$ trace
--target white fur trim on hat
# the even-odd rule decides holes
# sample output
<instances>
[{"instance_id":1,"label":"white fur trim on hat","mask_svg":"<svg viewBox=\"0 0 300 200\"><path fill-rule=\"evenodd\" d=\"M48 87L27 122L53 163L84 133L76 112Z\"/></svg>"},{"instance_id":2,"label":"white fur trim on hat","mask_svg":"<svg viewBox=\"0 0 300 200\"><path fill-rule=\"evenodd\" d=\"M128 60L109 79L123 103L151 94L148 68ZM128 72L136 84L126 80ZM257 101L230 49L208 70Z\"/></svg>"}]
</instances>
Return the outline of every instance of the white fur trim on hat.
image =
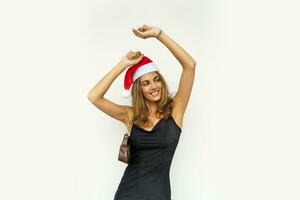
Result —
<instances>
[{"instance_id":1,"label":"white fur trim on hat","mask_svg":"<svg viewBox=\"0 0 300 200\"><path fill-rule=\"evenodd\" d=\"M122 95L124 98L128 98L131 94L129 90L123 90Z\"/></svg>"},{"instance_id":2,"label":"white fur trim on hat","mask_svg":"<svg viewBox=\"0 0 300 200\"><path fill-rule=\"evenodd\" d=\"M133 82L141 76L147 73L154 71L159 71L159 70L156 64L152 62L150 63L148 63L138 68L133 74Z\"/></svg>"}]
</instances>

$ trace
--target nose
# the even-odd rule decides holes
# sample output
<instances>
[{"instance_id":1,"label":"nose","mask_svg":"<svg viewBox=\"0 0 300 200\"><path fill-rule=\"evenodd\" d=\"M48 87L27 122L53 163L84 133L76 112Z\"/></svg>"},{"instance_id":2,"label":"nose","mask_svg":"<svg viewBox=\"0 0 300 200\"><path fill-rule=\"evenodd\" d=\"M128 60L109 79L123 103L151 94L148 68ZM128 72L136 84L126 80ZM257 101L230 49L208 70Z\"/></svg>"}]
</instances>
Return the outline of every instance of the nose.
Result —
<instances>
[{"instance_id":1,"label":"nose","mask_svg":"<svg viewBox=\"0 0 300 200\"><path fill-rule=\"evenodd\" d=\"M157 89L157 87L156 83L151 83L151 90Z\"/></svg>"}]
</instances>

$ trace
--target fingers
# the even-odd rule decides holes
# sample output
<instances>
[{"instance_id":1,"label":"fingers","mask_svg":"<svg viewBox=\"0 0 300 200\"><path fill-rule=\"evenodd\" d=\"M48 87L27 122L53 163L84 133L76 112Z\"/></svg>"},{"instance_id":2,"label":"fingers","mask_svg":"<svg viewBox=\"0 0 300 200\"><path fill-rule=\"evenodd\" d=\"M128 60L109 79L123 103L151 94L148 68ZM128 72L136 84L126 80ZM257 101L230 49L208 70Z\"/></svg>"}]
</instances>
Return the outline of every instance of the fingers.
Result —
<instances>
[{"instance_id":1,"label":"fingers","mask_svg":"<svg viewBox=\"0 0 300 200\"><path fill-rule=\"evenodd\" d=\"M133 54L133 59L137 59L138 58L142 56L140 55L142 55L140 51L138 51Z\"/></svg>"},{"instance_id":2,"label":"fingers","mask_svg":"<svg viewBox=\"0 0 300 200\"><path fill-rule=\"evenodd\" d=\"M133 28L134 29L132 29L134 34L139 37L142 37L141 31L137 30Z\"/></svg>"},{"instance_id":3,"label":"fingers","mask_svg":"<svg viewBox=\"0 0 300 200\"><path fill-rule=\"evenodd\" d=\"M142 26L137 29L142 32L147 31L149 28L149 26L145 25Z\"/></svg>"},{"instance_id":4,"label":"fingers","mask_svg":"<svg viewBox=\"0 0 300 200\"><path fill-rule=\"evenodd\" d=\"M141 32L144 32L148 30L149 28L149 26L145 25L138 27L138 29L137 30Z\"/></svg>"},{"instance_id":5,"label":"fingers","mask_svg":"<svg viewBox=\"0 0 300 200\"><path fill-rule=\"evenodd\" d=\"M134 29L134 27L132 30L134 34L138 37L145 39L145 36L143 34L144 31L140 31L139 29L141 28L137 29Z\"/></svg>"},{"instance_id":6,"label":"fingers","mask_svg":"<svg viewBox=\"0 0 300 200\"><path fill-rule=\"evenodd\" d=\"M141 53L141 51L135 51L137 52L129 51L128 54L127 58L128 57L130 59L136 59L143 56L144 54Z\"/></svg>"}]
</instances>

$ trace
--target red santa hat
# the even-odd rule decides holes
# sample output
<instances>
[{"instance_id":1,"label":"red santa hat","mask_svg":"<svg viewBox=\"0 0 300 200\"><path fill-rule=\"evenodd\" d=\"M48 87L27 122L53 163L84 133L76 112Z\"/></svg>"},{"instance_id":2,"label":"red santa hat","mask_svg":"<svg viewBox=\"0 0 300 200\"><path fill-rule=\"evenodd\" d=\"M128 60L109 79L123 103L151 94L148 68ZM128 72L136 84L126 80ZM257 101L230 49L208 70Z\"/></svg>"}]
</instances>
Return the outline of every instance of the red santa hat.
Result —
<instances>
[{"instance_id":1,"label":"red santa hat","mask_svg":"<svg viewBox=\"0 0 300 200\"><path fill-rule=\"evenodd\" d=\"M159 70L156 64L146 56L143 56L142 60L138 63L128 68L125 75L124 80L124 85L125 91L124 89L122 95L124 98L128 98L130 95L130 91L129 91L134 81L143 75L147 73L155 71L159 71Z\"/></svg>"}]
</instances>

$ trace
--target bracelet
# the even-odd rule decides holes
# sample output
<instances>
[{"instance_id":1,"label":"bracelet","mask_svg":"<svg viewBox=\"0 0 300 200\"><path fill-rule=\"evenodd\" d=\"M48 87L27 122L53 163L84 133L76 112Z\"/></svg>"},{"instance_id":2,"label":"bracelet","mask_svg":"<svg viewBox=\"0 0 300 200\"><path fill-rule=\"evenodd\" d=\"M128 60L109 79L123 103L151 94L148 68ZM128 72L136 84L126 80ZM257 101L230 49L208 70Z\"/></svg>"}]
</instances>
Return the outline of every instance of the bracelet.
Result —
<instances>
[{"instance_id":1,"label":"bracelet","mask_svg":"<svg viewBox=\"0 0 300 200\"><path fill-rule=\"evenodd\" d=\"M159 37L162 32L161 28L160 31L156 37L157 39Z\"/></svg>"}]
</instances>

